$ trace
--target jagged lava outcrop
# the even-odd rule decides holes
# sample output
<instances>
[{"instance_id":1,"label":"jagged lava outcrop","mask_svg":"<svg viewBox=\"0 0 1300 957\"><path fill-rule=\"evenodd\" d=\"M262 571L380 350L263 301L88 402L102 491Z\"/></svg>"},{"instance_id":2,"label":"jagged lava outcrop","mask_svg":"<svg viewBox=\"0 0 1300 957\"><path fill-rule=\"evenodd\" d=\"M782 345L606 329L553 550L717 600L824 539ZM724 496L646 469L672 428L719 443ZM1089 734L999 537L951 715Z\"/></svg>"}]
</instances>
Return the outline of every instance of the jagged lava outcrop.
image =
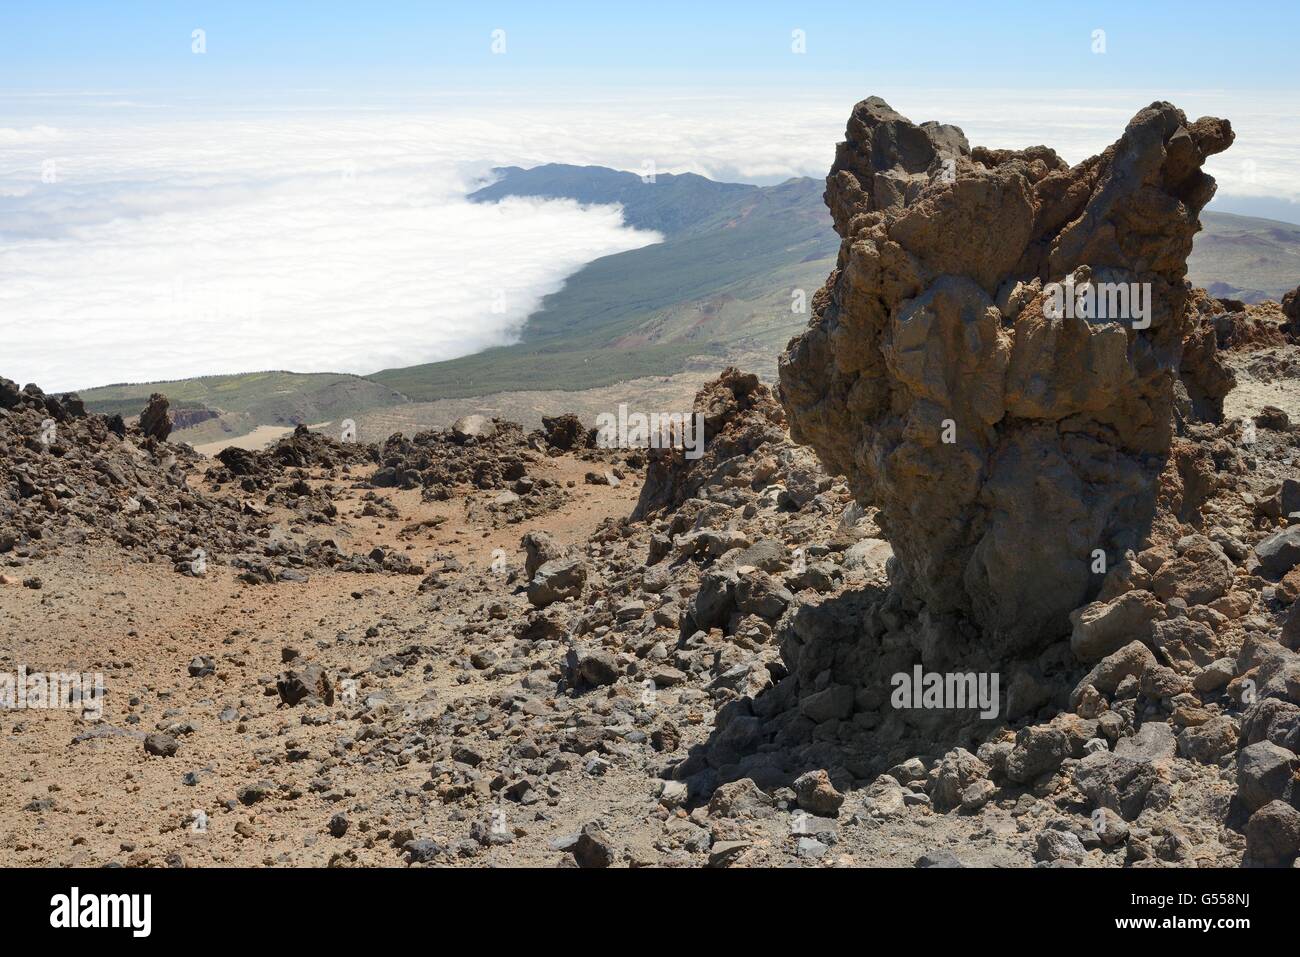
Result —
<instances>
[{"instance_id":1,"label":"jagged lava outcrop","mask_svg":"<svg viewBox=\"0 0 1300 957\"><path fill-rule=\"evenodd\" d=\"M815 297L811 328L791 342L780 363L780 390L794 439L812 447L831 472L845 475L859 500L880 507L879 522L898 556L897 583L932 615L962 618L978 627L987 650L1024 651L1068 631L1068 614L1100 588L1098 548L1111 566L1148 536L1157 517L1159 477L1169 464L1178 398L1210 411L1232 385L1209 347L1184 356L1184 342L1199 330L1184 277L1200 212L1216 189L1201 165L1234 140L1228 121L1208 117L1192 122L1170 103L1156 103L1136 114L1119 140L1101 154L1072 167L1044 145L1018 151L971 148L957 126L912 123L874 96L856 105L828 178L825 198L842 241L837 267ZM1053 308L1052 285L1069 282L1078 290L1114 283L1149 294L1145 317L1088 318Z\"/></svg>"}]
</instances>

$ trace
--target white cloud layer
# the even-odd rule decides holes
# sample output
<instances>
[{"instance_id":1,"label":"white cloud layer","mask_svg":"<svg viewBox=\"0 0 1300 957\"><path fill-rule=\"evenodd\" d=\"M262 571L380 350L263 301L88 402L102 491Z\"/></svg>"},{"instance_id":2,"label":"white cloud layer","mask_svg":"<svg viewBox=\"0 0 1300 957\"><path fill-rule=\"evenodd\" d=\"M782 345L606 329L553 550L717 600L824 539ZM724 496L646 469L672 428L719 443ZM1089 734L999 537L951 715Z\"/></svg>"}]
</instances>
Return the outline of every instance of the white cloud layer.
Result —
<instances>
[{"instance_id":1,"label":"white cloud layer","mask_svg":"<svg viewBox=\"0 0 1300 957\"><path fill-rule=\"evenodd\" d=\"M530 311L569 274L591 259L656 240L655 234L626 229L616 207L581 209L575 203L511 200L499 205L470 204L463 199L474 178L463 158L496 154L497 145L477 152L463 123L410 123L402 119L312 120L163 124L145 127L61 129L56 137L36 133L29 160L38 182L22 184L11 170L0 195L0 315L4 329L0 373L54 389L271 368L364 372L460 355L509 341Z\"/></svg>"},{"instance_id":2,"label":"white cloud layer","mask_svg":"<svg viewBox=\"0 0 1300 957\"><path fill-rule=\"evenodd\" d=\"M208 118L203 110L132 100L120 109L39 103L15 111L24 121L0 128L0 374L59 390L100 384L274 368L365 373L460 355L510 341L540 300L587 260L657 240L656 235L627 229L616 208L580 208L573 203L511 200L494 207L463 200L489 166L565 162L637 169L650 159L660 171L696 171L715 178L767 182L795 175L824 176L852 102L872 90L816 96L700 96L629 94L550 103L483 97L471 103L441 97L373 111L251 110ZM915 120L938 119L962 125L973 143L1011 147L1047 142L1073 163L1105 147L1149 97L878 89L894 106ZM1300 132L1292 101L1209 94L1169 95L1191 115L1229 115L1240 136L1234 149L1210 164L1225 194L1296 197Z\"/></svg>"}]
</instances>

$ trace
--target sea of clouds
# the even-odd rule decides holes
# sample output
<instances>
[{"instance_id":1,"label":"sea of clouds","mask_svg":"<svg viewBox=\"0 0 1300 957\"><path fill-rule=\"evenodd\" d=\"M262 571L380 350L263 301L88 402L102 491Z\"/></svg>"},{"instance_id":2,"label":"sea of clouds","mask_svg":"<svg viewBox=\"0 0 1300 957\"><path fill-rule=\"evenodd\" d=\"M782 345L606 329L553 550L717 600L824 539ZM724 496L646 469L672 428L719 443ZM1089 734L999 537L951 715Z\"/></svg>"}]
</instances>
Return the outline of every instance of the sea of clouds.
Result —
<instances>
[{"instance_id":1,"label":"sea of clouds","mask_svg":"<svg viewBox=\"0 0 1300 957\"><path fill-rule=\"evenodd\" d=\"M658 241L658 235L627 228L617 207L583 208L572 202L513 199L490 205L465 200L493 166L563 162L665 172L695 171L717 179L767 183L797 175L824 176L853 101L862 91L784 97L634 93L546 99L440 97L345 109L298 105L225 107L116 97L0 98L0 374L55 390L263 369L362 372L456 357L513 340L529 314L573 272L594 258ZM913 120L937 119L962 125L973 143L1012 148L1047 142L1073 163L1104 148L1148 98L1132 93L1077 94L878 90ZM1290 100L1196 92L1172 98L1190 114L1229 115L1240 135L1235 148L1209 164L1224 194L1296 198L1300 129Z\"/></svg>"}]
</instances>

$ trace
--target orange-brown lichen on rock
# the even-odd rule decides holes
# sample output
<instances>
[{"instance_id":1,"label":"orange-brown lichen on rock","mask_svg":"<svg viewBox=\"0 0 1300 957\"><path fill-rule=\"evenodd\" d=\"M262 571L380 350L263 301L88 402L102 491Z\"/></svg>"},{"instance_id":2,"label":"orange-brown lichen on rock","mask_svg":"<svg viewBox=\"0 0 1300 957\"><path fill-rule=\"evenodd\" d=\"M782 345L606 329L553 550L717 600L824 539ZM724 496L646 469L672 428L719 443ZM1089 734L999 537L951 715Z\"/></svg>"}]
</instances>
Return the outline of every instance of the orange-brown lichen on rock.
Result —
<instances>
[{"instance_id":1,"label":"orange-brown lichen on rock","mask_svg":"<svg viewBox=\"0 0 1300 957\"><path fill-rule=\"evenodd\" d=\"M1169 103L1155 103L1135 115L1119 140L1100 155L1071 167L1046 146L1015 151L971 148L958 127L913 123L873 96L855 106L829 176L825 198L842 241L837 266L816 296L810 329L792 341L780 362L780 391L794 438L813 447L830 471L845 474L858 499L880 507L879 521L899 557L899 584L934 613L962 616L979 626L986 639L1013 650L1066 631L1069 613L1098 590L1098 549L1113 563L1140 543L1155 514L1157 485L1173 440L1177 397L1200 417L1214 419L1232 379L1216 357L1214 338L1188 308L1186 265L1201 210L1215 192L1214 180L1200 169L1208 156L1228 148L1234 136L1226 120L1189 120Z\"/></svg>"}]
</instances>

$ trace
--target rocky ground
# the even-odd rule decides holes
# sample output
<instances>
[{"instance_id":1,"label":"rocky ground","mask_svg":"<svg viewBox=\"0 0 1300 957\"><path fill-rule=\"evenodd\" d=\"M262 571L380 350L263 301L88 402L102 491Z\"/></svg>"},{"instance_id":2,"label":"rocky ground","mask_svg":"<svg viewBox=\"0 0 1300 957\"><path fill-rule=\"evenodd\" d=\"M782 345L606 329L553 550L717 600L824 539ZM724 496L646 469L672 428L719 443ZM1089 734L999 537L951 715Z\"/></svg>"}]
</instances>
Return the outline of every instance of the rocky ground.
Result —
<instances>
[{"instance_id":1,"label":"rocky ground","mask_svg":"<svg viewBox=\"0 0 1300 957\"><path fill-rule=\"evenodd\" d=\"M23 398L0 415L8 494L27 492L7 514L0 606L0 670L103 672L107 699L101 721L58 709L11 711L0 716L0 806L5 807L0 862L7 865L524 865L661 866L826 865L1239 864L1246 851L1248 810L1288 793L1299 710L1287 681L1293 653L1271 641L1300 580L1259 567L1258 546L1282 523L1279 476L1296 453L1297 432L1271 418L1226 473L1237 492L1181 556L1144 556L1127 573L1132 590L1081 613L1071 668L1083 693L986 726L954 747L916 748L908 733L884 733L889 705L864 710L809 676L801 654L820 609L831 637L842 609L885 590L890 552L871 516L785 432L780 406L754 378L730 372L699 396L713 437L703 459L590 449L572 426L528 437L478 420L459 432L359 447L301 433L262 453L196 461L180 447L69 418L63 454L15 467L15 444L48 415ZM85 461L115 462L125 454L143 479L180 470L174 502L144 485L73 487ZM429 469L401 468L422 445L442 449ZM537 487L558 491L554 508L519 508ZM1263 670L1254 706L1242 700L1242 677ZM207 505L182 537L166 532L184 525L191 496ZM199 574L185 555L206 544L210 559ZM1160 565L1193 562L1167 586ZM1146 644L1123 641L1140 626L1154 629Z\"/></svg>"},{"instance_id":2,"label":"rocky ground","mask_svg":"<svg viewBox=\"0 0 1300 957\"><path fill-rule=\"evenodd\" d=\"M230 448L210 460L171 440L167 399L156 395L135 425L85 413L79 400L0 380L0 671L102 673L102 717L74 701L0 712L0 865L577 866L1295 866L1300 852L1300 422L1300 300L1247 306L1188 288L1180 278L1198 210L1214 189L1198 166L1232 141L1223 120L1187 121L1168 103L1141 112L1116 148L1070 169L1049 150L972 151L956 127L914 126L874 98L856 108L827 193L845 247L806 332L781 359L782 394L731 368L695 396L707 440L698 459L675 449L602 449L577 415L543 418L537 431L474 414L445 429L361 444L300 429L261 452ZM1043 275L1094 281L1079 249L1158 290L1157 323L1133 328L1048 315ZM900 700L897 678L926 673L999 681L993 706ZM993 236L987 244L952 244L951 235ZM946 416L961 439L941 440Z\"/></svg>"}]
</instances>

